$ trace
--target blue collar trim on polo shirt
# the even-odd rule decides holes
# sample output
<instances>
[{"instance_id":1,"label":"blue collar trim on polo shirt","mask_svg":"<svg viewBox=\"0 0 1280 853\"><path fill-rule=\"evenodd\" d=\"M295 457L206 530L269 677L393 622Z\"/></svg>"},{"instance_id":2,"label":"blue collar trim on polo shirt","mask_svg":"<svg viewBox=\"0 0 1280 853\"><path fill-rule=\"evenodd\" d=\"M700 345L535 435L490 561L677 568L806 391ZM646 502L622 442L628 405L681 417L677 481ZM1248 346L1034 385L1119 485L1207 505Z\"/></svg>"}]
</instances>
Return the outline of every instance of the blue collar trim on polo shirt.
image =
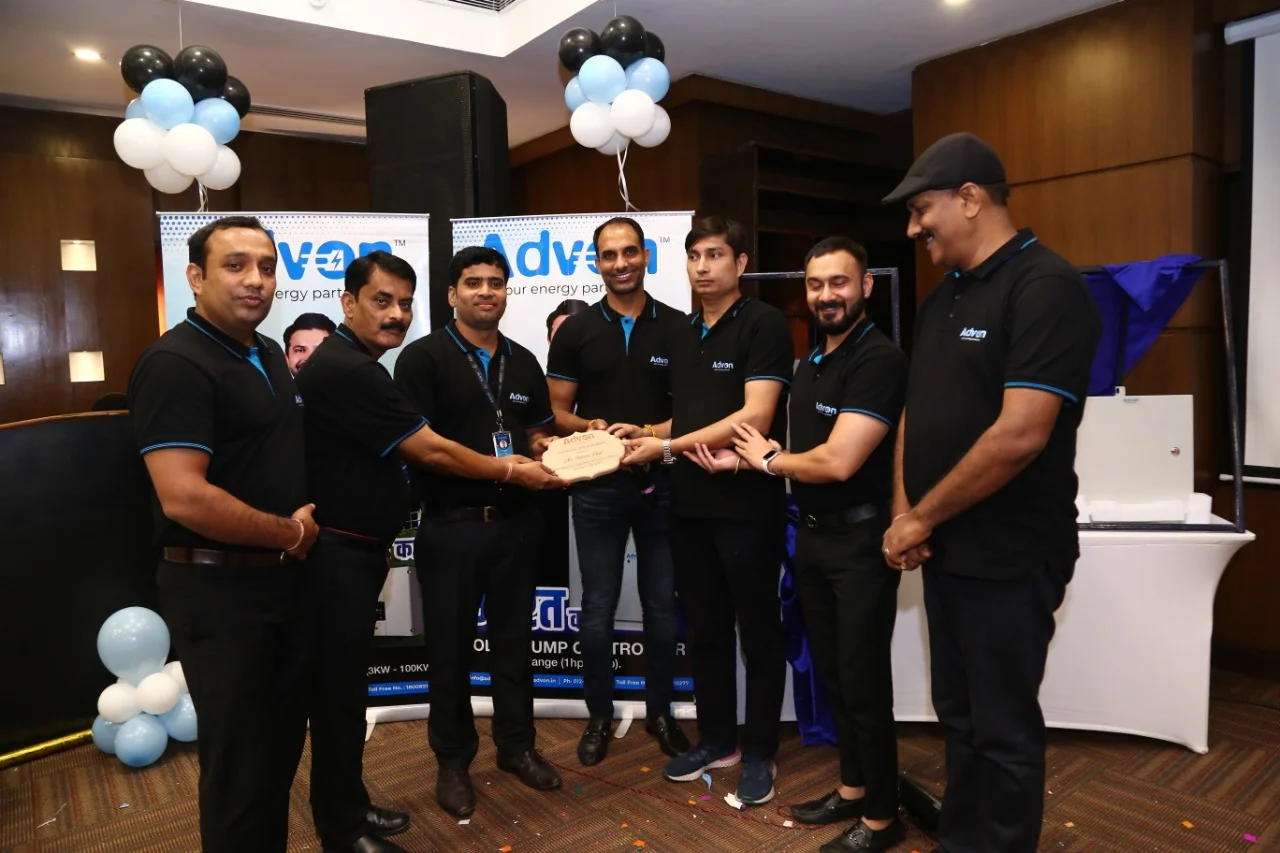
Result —
<instances>
[{"instance_id":1,"label":"blue collar trim on polo shirt","mask_svg":"<svg viewBox=\"0 0 1280 853\"><path fill-rule=\"evenodd\" d=\"M480 349L464 341L455 330L456 321L454 321L444 327L457 346L464 352L469 352L475 349ZM505 348L506 354L513 355L512 345L510 340L499 331L497 348Z\"/></svg>"},{"instance_id":2,"label":"blue collar trim on polo shirt","mask_svg":"<svg viewBox=\"0 0 1280 853\"><path fill-rule=\"evenodd\" d=\"M275 395L275 390L259 354L262 348L270 352L270 348L265 339L255 332L254 337L260 346L254 347L247 347L240 343L236 342L244 351L240 352L216 335L201 322L194 321L191 316L197 316L192 308L185 321L238 358L250 362L264 377L273 396Z\"/></svg>"}]
</instances>

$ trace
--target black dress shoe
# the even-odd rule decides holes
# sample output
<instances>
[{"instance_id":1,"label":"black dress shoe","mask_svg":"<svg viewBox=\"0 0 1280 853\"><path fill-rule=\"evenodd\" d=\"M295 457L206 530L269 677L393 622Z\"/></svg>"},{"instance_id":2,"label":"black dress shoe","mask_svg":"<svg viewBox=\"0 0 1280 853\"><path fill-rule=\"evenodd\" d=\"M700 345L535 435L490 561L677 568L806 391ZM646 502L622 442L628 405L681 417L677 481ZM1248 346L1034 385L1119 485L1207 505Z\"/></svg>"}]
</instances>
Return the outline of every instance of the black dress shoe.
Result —
<instances>
[{"instance_id":1,"label":"black dress shoe","mask_svg":"<svg viewBox=\"0 0 1280 853\"><path fill-rule=\"evenodd\" d=\"M906 836L905 828L901 820L895 817L892 823L883 830L873 830L860 820L837 837L820 848L820 853L876 853L889 850L904 840Z\"/></svg>"},{"instance_id":2,"label":"black dress shoe","mask_svg":"<svg viewBox=\"0 0 1280 853\"><path fill-rule=\"evenodd\" d=\"M552 766L535 750L529 750L514 756L505 756L499 753L497 765L500 770L516 775L526 786L538 790L552 790L561 787L561 778Z\"/></svg>"},{"instance_id":3,"label":"black dress shoe","mask_svg":"<svg viewBox=\"0 0 1280 853\"><path fill-rule=\"evenodd\" d=\"M443 767L438 768L436 784L436 801L446 812L458 818L468 818L475 810L475 795L467 769Z\"/></svg>"},{"instance_id":4,"label":"black dress shoe","mask_svg":"<svg viewBox=\"0 0 1280 853\"><path fill-rule=\"evenodd\" d=\"M385 840L375 835L365 835L350 844L339 848L324 848L324 853L408 853L402 847L390 841Z\"/></svg>"},{"instance_id":5,"label":"black dress shoe","mask_svg":"<svg viewBox=\"0 0 1280 853\"><path fill-rule=\"evenodd\" d=\"M791 806L791 814L798 822L815 825L847 822L861 818L863 810L863 799L845 800L840 794L838 788L825 797Z\"/></svg>"},{"instance_id":6,"label":"black dress shoe","mask_svg":"<svg viewBox=\"0 0 1280 853\"><path fill-rule=\"evenodd\" d=\"M690 750L690 742L673 717L669 715L664 715L653 719L646 720L645 730L657 740L661 751L666 755L674 758Z\"/></svg>"},{"instance_id":7,"label":"black dress shoe","mask_svg":"<svg viewBox=\"0 0 1280 853\"><path fill-rule=\"evenodd\" d=\"M370 805L366 817L366 828L369 833L382 837L392 836L406 831L410 823L410 818L408 814L401 812Z\"/></svg>"},{"instance_id":8,"label":"black dress shoe","mask_svg":"<svg viewBox=\"0 0 1280 853\"><path fill-rule=\"evenodd\" d=\"M593 766L600 763L606 756L611 735L610 726L610 721L604 718L591 718L588 723L581 737L577 751L580 762L583 766Z\"/></svg>"}]
</instances>

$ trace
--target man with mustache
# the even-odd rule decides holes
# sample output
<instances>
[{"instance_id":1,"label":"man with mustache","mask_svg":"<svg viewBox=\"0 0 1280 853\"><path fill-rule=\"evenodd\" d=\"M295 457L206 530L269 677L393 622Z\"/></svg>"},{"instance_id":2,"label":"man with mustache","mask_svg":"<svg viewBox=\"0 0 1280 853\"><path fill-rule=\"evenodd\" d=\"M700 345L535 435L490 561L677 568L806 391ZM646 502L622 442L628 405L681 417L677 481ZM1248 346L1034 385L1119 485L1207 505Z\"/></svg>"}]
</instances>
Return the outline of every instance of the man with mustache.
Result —
<instances>
[{"instance_id":1,"label":"man with mustache","mask_svg":"<svg viewBox=\"0 0 1280 853\"><path fill-rule=\"evenodd\" d=\"M614 714L614 619L621 590L628 535L633 533L637 551L637 584L642 605L646 659L646 728L666 755L676 758L690 746L671 713L677 640L677 610L674 572L667 538L671 485L667 470L645 465L582 483L573 488L573 519L583 594L579 625L589 719L578 745L578 758L585 767L597 764L606 757ZM593 236L599 270L608 293L594 308L567 319L550 345L548 381L558 431L563 434L605 428L625 439L657 434L655 426L671 416L670 377L671 335L684 331L684 314L647 295L643 284L650 257L640 224L632 219L618 216L599 225Z\"/></svg>"},{"instance_id":2,"label":"man with mustache","mask_svg":"<svg viewBox=\"0 0 1280 853\"><path fill-rule=\"evenodd\" d=\"M498 326L506 307L509 266L499 251L485 247L467 247L456 253L450 264L448 297L457 317L444 327L406 347L396 363L395 378L415 407L440 435L509 466L508 475L481 479L462 471L431 472L421 477L422 516L415 547L429 648L431 709L428 734L438 762L436 800L447 813L464 819L475 810L475 796L468 769L479 748L471 707L470 662L482 597L485 603L494 714L492 724L498 767L539 791L560 787L559 773L536 751L530 647L541 515L528 488L554 489L568 485L537 465L537 477L519 479L512 473L529 466L520 454L541 452L554 421L545 376L533 353L502 335Z\"/></svg>"},{"instance_id":3,"label":"man with mustache","mask_svg":"<svg viewBox=\"0 0 1280 853\"><path fill-rule=\"evenodd\" d=\"M1069 262L1040 243L1030 229L1016 230L1006 206L1010 188L996 151L975 135L957 132L931 145L884 203L905 203L911 215L906 235L925 244L932 262L951 270L919 308L905 407L896 440L894 519L883 540L884 559L893 567L908 570L924 565L924 593L929 632L933 705L946 731L947 786L940 821L940 848L948 853L1032 853L1037 847L1042 822L1045 772L1045 726L1038 698L1055 619L1079 555L1074 456L1093 356L1101 333L1100 315L1083 278Z\"/></svg>"},{"instance_id":4,"label":"man with mustache","mask_svg":"<svg viewBox=\"0 0 1280 853\"><path fill-rule=\"evenodd\" d=\"M298 316L291 325L285 329L282 338L285 348L286 359L291 373L295 376L322 341L335 332L335 323L322 313L306 312Z\"/></svg>"},{"instance_id":5,"label":"man with mustache","mask_svg":"<svg viewBox=\"0 0 1280 853\"><path fill-rule=\"evenodd\" d=\"M199 762L200 845L204 853L284 852L287 846L289 793L307 733L303 689L307 658L306 559L318 532L307 497L302 406L279 344L255 332L270 310L276 287L276 249L271 236L256 217L232 216L213 221L190 235L187 277L197 306L142 354L129 381L129 405L140 452L154 487L155 543L162 548L157 575L161 608L200 717Z\"/></svg>"},{"instance_id":6,"label":"man with mustache","mask_svg":"<svg viewBox=\"0 0 1280 853\"><path fill-rule=\"evenodd\" d=\"M855 822L820 850L824 853L863 853L890 849L904 838L904 828L897 816L897 763L890 647L896 618L900 573L885 566L879 550L881 536L888 525L892 483L892 433L902 410L908 364L905 354L867 318L866 307L873 285L864 248L847 237L830 237L813 246L805 260L807 301L822 339L796 370L789 403L790 453L749 424L735 424L737 453L760 473L792 479L792 494L803 517L796 536L796 581L815 667L831 698L840 754L840 785L824 798L791 807L794 818L808 824Z\"/></svg>"}]
</instances>

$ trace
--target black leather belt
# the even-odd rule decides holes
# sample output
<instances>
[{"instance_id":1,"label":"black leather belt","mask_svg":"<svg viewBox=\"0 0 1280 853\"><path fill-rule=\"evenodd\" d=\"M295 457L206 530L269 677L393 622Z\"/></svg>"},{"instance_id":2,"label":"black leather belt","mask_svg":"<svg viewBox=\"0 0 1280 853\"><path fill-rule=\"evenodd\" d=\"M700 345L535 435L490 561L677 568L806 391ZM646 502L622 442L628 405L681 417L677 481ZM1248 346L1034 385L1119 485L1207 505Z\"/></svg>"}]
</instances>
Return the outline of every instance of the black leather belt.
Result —
<instances>
[{"instance_id":1,"label":"black leather belt","mask_svg":"<svg viewBox=\"0 0 1280 853\"><path fill-rule=\"evenodd\" d=\"M250 551L238 551L177 547L164 547L162 554L163 559L169 562L180 564L237 567L259 567L278 566L287 561L284 552Z\"/></svg>"},{"instance_id":2,"label":"black leather belt","mask_svg":"<svg viewBox=\"0 0 1280 853\"><path fill-rule=\"evenodd\" d=\"M390 541L375 538L327 527L321 527L318 533L317 540L326 543L364 550L375 551L384 551L390 546Z\"/></svg>"},{"instance_id":3,"label":"black leather belt","mask_svg":"<svg viewBox=\"0 0 1280 853\"><path fill-rule=\"evenodd\" d=\"M851 525L874 518L880 513L878 508L875 504L867 503L839 511L814 515L802 515L801 519L805 526L812 530L817 530L833 527Z\"/></svg>"},{"instance_id":4,"label":"black leather belt","mask_svg":"<svg viewBox=\"0 0 1280 853\"><path fill-rule=\"evenodd\" d=\"M481 507L424 507L424 514L429 518L448 521L477 521L485 523L494 523L510 517L519 510L498 506L483 506Z\"/></svg>"}]
</instances>

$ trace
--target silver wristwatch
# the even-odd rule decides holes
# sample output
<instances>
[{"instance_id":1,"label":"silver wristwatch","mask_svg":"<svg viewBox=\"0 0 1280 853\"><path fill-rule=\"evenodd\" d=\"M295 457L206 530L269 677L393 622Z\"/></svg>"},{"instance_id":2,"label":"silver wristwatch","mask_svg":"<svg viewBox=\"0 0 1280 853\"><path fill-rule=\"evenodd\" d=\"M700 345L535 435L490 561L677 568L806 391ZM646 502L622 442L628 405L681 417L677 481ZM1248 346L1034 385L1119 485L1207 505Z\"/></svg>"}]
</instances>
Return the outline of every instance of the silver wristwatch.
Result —
<instances>
[{"instance_id":1,"label":"silver wristwatch","mask_svg":"<svg viewBox=\"0 0 1280 853\"><path fill-rule=\"evenodd\" d=\"M662 451L662 465L670 465L674 464L675 460L671 450L671 439L668 438L661 441Z\"/></svg>"}]
</instances>

